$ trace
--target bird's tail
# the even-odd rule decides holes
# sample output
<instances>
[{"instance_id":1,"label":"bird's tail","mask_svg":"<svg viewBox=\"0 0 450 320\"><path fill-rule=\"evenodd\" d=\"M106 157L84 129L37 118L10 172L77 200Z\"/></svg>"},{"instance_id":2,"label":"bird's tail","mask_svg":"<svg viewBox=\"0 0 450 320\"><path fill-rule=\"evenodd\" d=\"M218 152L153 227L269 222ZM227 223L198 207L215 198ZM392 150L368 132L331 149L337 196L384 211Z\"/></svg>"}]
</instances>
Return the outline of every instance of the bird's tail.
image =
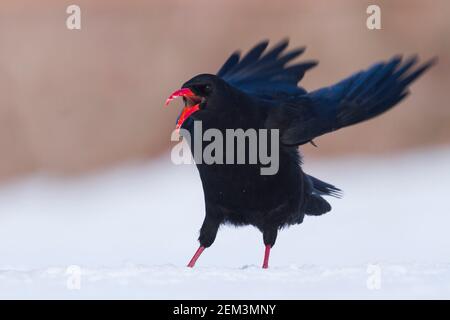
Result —
<instances>
[{"instance_id":1,"label":"bird's tail","mask_svg":"<svg viewBox=\"0 0 450 320\"><path fill-rule=\"evenodd\" d=\"M304 208L303 210L306 215L313 215L315 216L325 214L331 210L331 205L321 196L330 196L338 198L342 197L342 191L338 188L328 183L322 181L316 178L306 174L306 177L310 187L305 198Z\"/></svg>"},{"instance_id":2,"label":"bird's tail","mask_svg":"<svg viewBox=\"0 0 450 320\"><path fill-rule=\"evenodd\" d=\"M331 196L337 198L341 198L342 196L342 190L336 187L335 186L320 180L312 176L308 175L307 176L310 181L312 185L312 193L315 194L322 196L324 195L327 196Z\"/></svg>"}]
</instances>

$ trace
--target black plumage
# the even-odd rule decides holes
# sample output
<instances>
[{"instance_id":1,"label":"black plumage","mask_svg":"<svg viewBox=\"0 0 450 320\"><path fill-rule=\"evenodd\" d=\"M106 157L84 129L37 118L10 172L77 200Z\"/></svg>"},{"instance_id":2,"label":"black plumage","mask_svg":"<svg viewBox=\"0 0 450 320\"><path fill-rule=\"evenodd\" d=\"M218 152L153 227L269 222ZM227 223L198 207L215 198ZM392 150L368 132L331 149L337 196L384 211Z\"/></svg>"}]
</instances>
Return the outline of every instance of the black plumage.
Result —
<instances>
[{"instance_id":1,"label":"black plumage","mask_svg":"<svg viewBox=\"0 0 450 320\"><path fill-rule=\"evenodd\" d=\"M317 61L309 61L293 64L288 64L304 52L304 48L287 51L288 41L284 40L267 51L268 41L261 42L242 57L238 52L232 54L216 75L201 74L186 82L181 88L190 94L183 94L186 105L185 110L190 109L195 103L198 108L179 124L192 133L195 121L201 121L204 130L215 128L223 132L227 129L279 129L279 169L275 175L260 175L260 169L264 164L197 164L203 186L206 212L199 238L200 247L188 266L192 267L203 250L213 243L220 225L226 223L237 225L253 225L261 231L266 249L263 267L267 267L270 249L275 243L278 230L289 225L302 223L305 215L321 215L330 211L332 207L322 196L340 197L341 193L339 189L303 172L298 146L309 142L321 135L374 117L390 109L408 95L408 86L434 64L434 60L418 66L416 57L405 60L397 56L386 62L378 63L331 86L309 92L297 85L307 71L317 65Z\"/></svg>"}]
</instances>

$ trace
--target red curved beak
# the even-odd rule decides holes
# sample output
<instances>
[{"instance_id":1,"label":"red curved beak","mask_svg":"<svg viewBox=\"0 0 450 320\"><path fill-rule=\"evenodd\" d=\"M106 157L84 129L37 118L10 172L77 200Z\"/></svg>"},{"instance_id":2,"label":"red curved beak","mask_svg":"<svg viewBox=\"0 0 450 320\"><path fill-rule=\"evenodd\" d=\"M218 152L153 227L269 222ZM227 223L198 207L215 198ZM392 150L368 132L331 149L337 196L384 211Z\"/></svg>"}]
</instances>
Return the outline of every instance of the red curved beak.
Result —
<instances>
[{"instance_id":1,"label":"red curved beak","mask_svg":"<svg viewBox=\"0 0 450 320\"><path fill-rule=\"evenodd\" d=\"M194 113L200 109L200 103L201 99L193 93L190 89L186 88L181 89L176 91L172 93L166 101L165 106L169 105L171 101L178 97L184 97L194 105L186 105L183 109L177 121L176 128L177 130L180 129L185 120L187 119Z\"/></svg>"}]
</instances>

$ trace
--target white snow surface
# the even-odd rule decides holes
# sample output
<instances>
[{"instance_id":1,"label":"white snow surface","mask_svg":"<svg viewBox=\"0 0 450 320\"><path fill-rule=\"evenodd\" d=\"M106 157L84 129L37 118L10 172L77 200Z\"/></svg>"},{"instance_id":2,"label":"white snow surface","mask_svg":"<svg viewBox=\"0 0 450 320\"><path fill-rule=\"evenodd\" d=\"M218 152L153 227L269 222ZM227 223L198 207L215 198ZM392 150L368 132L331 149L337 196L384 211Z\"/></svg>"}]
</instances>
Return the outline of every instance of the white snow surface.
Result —
<instances>
[{"instance_id":1,"label":"white snow surface","mask_svg":"<svg viewBox=\"0 0 450 320\"><path fill-rule=\"evenodd\" d=\"M329 198L333 211L320 217L306 217L303 223L281 231L271 255L270 270L260 269L264 251L261 234L253 227L221 226L215 243L203 253L194 269L184 267L197 248L198 231L204 216L203 194L199 177L193 165L173 166L168 155L151 164L139 163L93 175L74 179L65 179L40 175L0 187L0 298L57 299L139 298L144 299L278 299L353 298L370 299L431 298L450 299L450 149L431 149L379 158L356 157L319 161L306 158L304 168L306 172L343 189L343 199ZM81 271L80 278L70 272L74 268Z\"/></svg>"}]
</instances>

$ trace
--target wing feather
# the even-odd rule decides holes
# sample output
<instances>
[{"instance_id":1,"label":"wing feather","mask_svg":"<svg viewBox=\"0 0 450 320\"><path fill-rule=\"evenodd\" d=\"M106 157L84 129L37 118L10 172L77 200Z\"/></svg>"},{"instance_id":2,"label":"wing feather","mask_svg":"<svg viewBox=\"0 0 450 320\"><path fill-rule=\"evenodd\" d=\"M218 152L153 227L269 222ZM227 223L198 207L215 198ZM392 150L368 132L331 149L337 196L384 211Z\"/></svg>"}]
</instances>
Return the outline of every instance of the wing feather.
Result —
<instances>
[{"instance_id":1,"label":"wing feather","mask_svg":"<svg viewBox=\"0 0 450 320\"><path fill-rule=\"evenodd\" d=\"M389 61L376 64L364 71L359 72L333 85L309 93L297 99L291 99L288 103L280 104L280 108L274 108L268 118L267 123L268 128L281 128L281 141L288 145L298 145L306 143L317 137L326 133L370 119L381 114L390 109L405 98L409 93L409 85L437 62L433 59L421 65L417 65L418 61L416 56L403 61L402 57L396 56Z\"/></svg>"},{"instance_id":2,"label":"wing feather","mask_svg":"<svg viewBox=\"0 0 450 320\"><path fill-rule=\"evenodd\" d=\"M302 95L307 92L296 84L304 77L305 72L315 66L318 62L310 61L289 66L287 65L304 52L306 48L298 48L287 52L288 40L286 39L267 50L269 42L263 41L254 46L246 55L240 58L240 54L236 52L231 55L217 73L217 75L232 85L249 94L266 99L278 99L292 95Z\"/></svg>"}]
</instances>

